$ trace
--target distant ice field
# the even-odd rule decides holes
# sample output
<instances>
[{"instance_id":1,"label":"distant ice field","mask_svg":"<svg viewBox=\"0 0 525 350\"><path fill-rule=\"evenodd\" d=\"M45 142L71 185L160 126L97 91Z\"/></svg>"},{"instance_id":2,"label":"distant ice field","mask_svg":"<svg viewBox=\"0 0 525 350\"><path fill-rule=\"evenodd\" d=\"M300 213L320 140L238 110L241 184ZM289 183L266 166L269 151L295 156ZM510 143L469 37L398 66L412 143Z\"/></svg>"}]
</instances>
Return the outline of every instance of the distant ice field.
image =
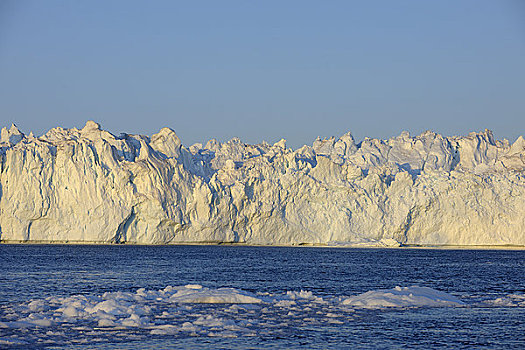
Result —
<instances>
[{"instance_id":1,"label":"distant ice field","mask_svg":"<svg viewBox=\"0 0 525 350\"><path fill-rule=\"evenodd\" d=\"M485 250L418 250L199 246L50 246L0 245L0 348L114 349L197 348L392 348L420 347L431 348L523 348L525 344L523 321L525 317L525 251Z\"/></svg>"}]
</instances>

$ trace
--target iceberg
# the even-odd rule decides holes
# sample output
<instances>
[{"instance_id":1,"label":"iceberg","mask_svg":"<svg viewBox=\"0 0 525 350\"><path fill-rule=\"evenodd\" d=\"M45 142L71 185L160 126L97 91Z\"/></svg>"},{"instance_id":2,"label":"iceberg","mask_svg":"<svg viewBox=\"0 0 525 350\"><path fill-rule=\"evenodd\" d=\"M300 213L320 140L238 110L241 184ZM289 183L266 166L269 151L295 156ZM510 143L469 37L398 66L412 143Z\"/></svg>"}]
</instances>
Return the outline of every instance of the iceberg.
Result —
<instances>
[{"instance_id":1,"label":"iceberg","mask_svg":"<svg viewBox=\"0 0 525 350\"><path fill-rule=\"evenodd\" d=\"M406 132L387 140L366 138L357 143L350 132L338 138L319 139L296 150L287 147L285 139L276 143L246 144L237 138L224 143L214 140L186 147L172 129L164 128L152 136L124 134L116 136L90 120L82 129L54 128L42 136L26 135L13 125L0 131L0 242L172 244L193 243L233 243L257 245L310 245L394 247L402 245L443 246L525 246L525 142L522 136L512 144L506 140L497 140L489 130L464 136L446 137L429 131L413 137Z\"/></svg>"}]
</instances>

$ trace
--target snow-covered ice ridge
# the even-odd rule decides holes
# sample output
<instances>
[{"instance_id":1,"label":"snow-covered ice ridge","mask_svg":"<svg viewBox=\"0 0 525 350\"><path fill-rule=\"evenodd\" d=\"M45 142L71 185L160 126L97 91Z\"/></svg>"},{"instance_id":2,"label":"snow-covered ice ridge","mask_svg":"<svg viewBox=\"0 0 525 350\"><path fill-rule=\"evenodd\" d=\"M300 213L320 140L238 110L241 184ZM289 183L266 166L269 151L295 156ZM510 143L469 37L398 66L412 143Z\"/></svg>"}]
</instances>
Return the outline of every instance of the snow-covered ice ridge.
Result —
<instances>
[{"instance_id":1,"label":"snow-covered ice ridge","mask_svg":"<svg viewBox=\"0 0 525 350\"><path fill-rule=\"evenodd\" d=\"M512 145L506 140L496 140L488 130L462 137L445 137L429 131L414 137L405 132L388 140L366 138L358 144L349 132L339 138L319 139L296 150L288 148L284 139L272 145L265 143L250 146L235 138L225 143L212 140L205 145L184 146L173 130L166 128L151 136L122 134L118 137L101 129L100 124L90 121L81 129L54 128L41 137L25 135L14 126L2 129L0 143L0 240L7 242L83 242L151 244L220 242L279 245L313 244L340 245L525 245L525 140L520 136Z\"/></svg>"}]
</instances>

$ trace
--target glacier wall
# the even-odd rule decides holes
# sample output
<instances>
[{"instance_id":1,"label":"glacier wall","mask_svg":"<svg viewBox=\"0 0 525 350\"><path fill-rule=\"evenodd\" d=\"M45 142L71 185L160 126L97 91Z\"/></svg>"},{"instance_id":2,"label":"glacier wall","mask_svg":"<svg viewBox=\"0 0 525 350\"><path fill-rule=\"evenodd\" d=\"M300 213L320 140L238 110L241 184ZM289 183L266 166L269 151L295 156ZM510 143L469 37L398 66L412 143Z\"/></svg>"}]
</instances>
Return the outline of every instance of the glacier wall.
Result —
<instances>
[{"instance_id":1,"label":"glacier wall","mask_svg":"<svg viewBox=\"0 0 525 350\"><path fill-rule=\"evenodd\" d=\"M340 138L318 139L312 145L291 150L283 139L272 146L266 143L255 145L244 144L237 137L223 144L213 139L205 145L184 146L173 130L164 128L152 136L122 134L118 137L101 129L100 124L90 121L81 129L54 128L41 137L25 135L14 126L1 129L0 150L0 240L4 242L86 242L151 244L209 242L226 242L285 245L306 244L342 245L346 244L467 245L525 245L525 141L521 136L512 144L505 140L496 140L488 130L463 137L447 137L431 132L412 137L406 132L388 140L366 138L358 144L349 132Z\"/></svg>"}]
</instances>

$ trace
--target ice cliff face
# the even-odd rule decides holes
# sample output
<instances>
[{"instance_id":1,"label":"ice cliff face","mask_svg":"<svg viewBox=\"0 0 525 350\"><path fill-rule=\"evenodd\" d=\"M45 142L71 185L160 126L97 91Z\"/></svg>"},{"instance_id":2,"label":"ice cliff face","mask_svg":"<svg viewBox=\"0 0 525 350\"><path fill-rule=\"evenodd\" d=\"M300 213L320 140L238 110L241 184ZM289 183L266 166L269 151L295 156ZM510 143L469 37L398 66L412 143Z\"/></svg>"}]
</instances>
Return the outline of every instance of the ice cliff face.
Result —
<instances>
[{"instance_id":1,"label":"ice cliff face","mask_svg":"<svg viewBox=\"0 0 525 350\"><path fill-rule=\"evenodd\" d=\"M525 245L525 140L521 137L512 144L494 139L491 132L472 133L465 137L445 137L429 131L413 138L407 132L388 140L366 139L357 144L350 133L338 139L317 139L312 145L294 150L287 148L284 140L274 144L247 145L235 138L224 144L211 139L205 146L198 144L185 148L173 130L165 128L151 137L123 134L117 137L90 121L81 130L54 128L41 137L27 136L14 127L1 129L0 152L0 240L5 241L101 242L125 243L234 242L253 244L339 244L356 243L439 245Z\"/></svg>"}]
</instances>

